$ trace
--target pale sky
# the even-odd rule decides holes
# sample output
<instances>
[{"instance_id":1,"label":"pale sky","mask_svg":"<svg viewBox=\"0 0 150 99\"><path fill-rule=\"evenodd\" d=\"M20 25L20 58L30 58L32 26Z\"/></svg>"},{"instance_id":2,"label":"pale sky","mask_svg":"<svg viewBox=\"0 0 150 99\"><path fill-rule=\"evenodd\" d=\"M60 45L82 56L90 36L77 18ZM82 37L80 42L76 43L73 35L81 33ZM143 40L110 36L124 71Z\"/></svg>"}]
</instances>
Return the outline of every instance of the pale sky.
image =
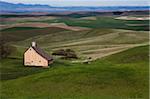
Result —
<instances>
[{"instance_id":1,"label":"pale sky","mask_svg":"<svg viewBox=\"0 0 150 99\"><path fill-rule=\"evenodd\" d=\"M149 2L150 0L1 0L0 1L2 1L14 3L19 3L34 4L45 4L53 6L146 6L150 4L150 2Z\"/></svg>"}]
</instances>

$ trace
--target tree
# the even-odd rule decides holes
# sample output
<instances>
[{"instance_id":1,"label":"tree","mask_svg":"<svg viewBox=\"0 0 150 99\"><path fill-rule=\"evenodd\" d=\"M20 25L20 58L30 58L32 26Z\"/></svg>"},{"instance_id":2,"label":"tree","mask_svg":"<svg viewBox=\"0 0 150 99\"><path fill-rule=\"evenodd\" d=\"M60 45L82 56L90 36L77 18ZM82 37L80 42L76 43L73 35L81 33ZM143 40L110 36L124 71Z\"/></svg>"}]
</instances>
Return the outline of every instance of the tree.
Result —
<instances>
[{"instance_id":1,"label":"tree","mask_svg":"<svg viewBox=\"0 0 150 99\"><path fill-rule=\"evenodd\" d=\"M0 39L0 59L7 58L15 49L15 48L7 44L6 43L1 37Z\"/></svg>"}]
</instances>

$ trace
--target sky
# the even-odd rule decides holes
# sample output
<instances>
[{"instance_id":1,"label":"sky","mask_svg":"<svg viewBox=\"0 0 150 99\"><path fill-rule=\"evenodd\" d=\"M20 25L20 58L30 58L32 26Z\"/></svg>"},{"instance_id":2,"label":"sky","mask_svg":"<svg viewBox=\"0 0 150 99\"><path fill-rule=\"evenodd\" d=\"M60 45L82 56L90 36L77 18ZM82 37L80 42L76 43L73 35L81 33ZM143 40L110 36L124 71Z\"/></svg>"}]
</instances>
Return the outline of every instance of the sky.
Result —
<instances>
[{"instance_id":1,"label":"sky","mask_svg":"<svg viewBox=\"0 0 150 99\"><path fill-rule=\"evenodd\" d=\"M146 6L150 4L150 0L0 0L1 1L3 1L13 3L18 3L33 4L46 4L52 6Z\"/></svg>"}]
</instances>

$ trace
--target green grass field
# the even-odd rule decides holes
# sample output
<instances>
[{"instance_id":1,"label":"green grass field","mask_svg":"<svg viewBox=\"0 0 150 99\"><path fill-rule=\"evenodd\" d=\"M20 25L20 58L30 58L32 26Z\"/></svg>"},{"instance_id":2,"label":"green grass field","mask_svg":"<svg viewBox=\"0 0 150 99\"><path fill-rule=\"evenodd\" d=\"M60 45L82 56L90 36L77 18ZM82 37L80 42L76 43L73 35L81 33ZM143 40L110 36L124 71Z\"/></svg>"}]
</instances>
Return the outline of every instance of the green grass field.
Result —
<instances>
[{"instance_id":1,"label":"green grass field","mask_svg":"<svg viewBox=\"0 0 150 99\"><path fill-rule=\"evenodd\" d=\"M0 97L3 99L148 99L149 91L148 87L149 87L148 79L149 75L149 32L149 28L148 20L141 21L129 20L131 21L123 20L119 20L114 16L91 16L95 18L90 19L82 17L81 19L78 15L73 17L57 17L51 18L47 17L41 18L42 17L30 18L25 18L23 19L12 16L5 17L5 20L1 24L9 27L9 25L30 22L37 23L35 22L48 23L64 23L69 26L87 27L90 29L75 31L65 28L56 27L52 27L38 28L33 26L27 27L14 27L3 29L2 28L1 32L0 38L2 38L9 44L15 47L17 49L9 55L8 58L2 59L0 61L1 80L0 83ZM39 46L50 55L54 50L70 48L76 52L80 59L68 60L62 59L54 57L55 59L53 64L48 68L26 67L23 64L23 54L25 50L29 47L32 41L36 41ZM88 64L84 62L89 58L90 56L93 60ZM143 26L132 26L137 24ZM8 18L14 18L16 19L11 20Z\"/></svg>"},{"instance_id":2,"label":"green grass field","mask_svg":"<svg viewBox=\"0 0 150 99\"><path fill-rule=\"evenodd\" d=\"M2 60L2 63L8 61L5 67L0 67L4 75L5 73L5 79L12 79L1 82L2 84L1 96L3 99L7 99L11 98L20 99L40 98L45 99L49 98L54 99L67 99L65 98L74 99L101 99L99 98L106 99L118 99L137 98L148 99L148 75L149 71L148 62L148 46L143 46L139 47L136 47L120 53L109 56L99 60L97 60L89 64L76 63L72 64L66 61L57 61L53 64L51 68L47 69L42 69L31 67L32 68L24 67L20 65L22 62L21 58L20 60L8 59ZM12 74L11 76L10 78L10 74Z\"/></svg>"}]
</instances>

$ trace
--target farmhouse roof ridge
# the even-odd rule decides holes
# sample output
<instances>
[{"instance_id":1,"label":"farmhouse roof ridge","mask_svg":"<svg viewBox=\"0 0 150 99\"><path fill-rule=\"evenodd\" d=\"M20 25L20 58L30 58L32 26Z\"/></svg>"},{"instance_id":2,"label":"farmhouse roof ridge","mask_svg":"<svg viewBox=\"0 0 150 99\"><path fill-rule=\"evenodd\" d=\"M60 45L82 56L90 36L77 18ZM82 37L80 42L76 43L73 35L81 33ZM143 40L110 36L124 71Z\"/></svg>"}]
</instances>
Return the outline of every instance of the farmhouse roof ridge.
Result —
<instances>
[{"instance_id":1,"label":"farmhouse roof ridge","mask_svg":"<svg viewBox=\"0 0 150 99\"><path fill-rule=\"evenodd\" d=\"M36 46L31 46L37 53L47 60L50 60L48 61L53 60L53 58L43 51L40 47Z\"/></svg>"}]
</instances>

